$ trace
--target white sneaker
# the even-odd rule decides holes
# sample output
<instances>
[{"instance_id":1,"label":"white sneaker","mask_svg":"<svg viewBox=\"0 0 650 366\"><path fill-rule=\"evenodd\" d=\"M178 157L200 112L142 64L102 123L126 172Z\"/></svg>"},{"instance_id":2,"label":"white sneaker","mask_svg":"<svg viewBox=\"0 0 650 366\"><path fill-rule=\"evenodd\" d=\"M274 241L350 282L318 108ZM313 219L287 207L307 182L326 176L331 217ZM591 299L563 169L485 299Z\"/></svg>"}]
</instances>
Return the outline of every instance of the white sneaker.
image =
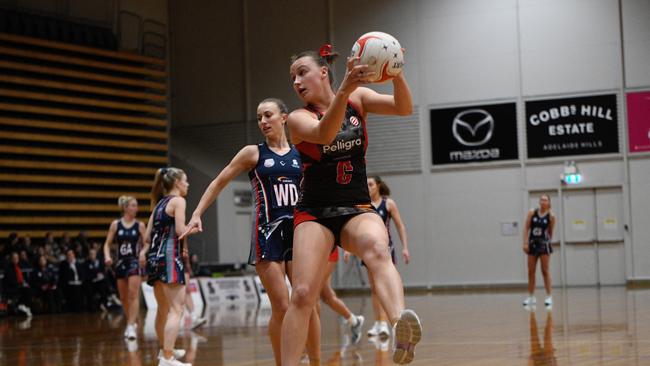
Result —
<instances>
[{"instance_id":1,"label":"white sneaker","mask_svg":"<svg viewBox=\"0 0 650 366\"><path fill-rule=\"evenodd\" d=\"M175 349L171 352L173 352L173 357L176 359L182 358L185 356L186 352L184 349ZM158 358L160 359L164 359L163 352L163 350L161 349L158 354Z\"/></svg>"},{"instance_id":2,"label":"white sneaker","mask_svg":"<svg viewBox=\"0 0 650 366\"><path fill-rule=\"evenodd\" d=\"M361 315L352 315L355 319L355 324L351 324L350 326L351 334L351 340L352 344L356 344L360 341L362 334L362 328L364 321L364 317Z\"/></svg>"},{"instance_id":3,"label":"white sneaker","mask_svg":"<svg viewBox=\"0 0 650 366\"><path fill-rule=\"evenodd\" d=\"M201 317L194 315L192 315L191 318L191 328L192 330L197 328L201 326L207 322L207 320L205 317Z\"/></svg>"},{"instance_id":4,"label":"white sneaker","mask_svg":"<svg viewBox=\"0 0 650 366\"><path fill-rule=\"evenodd\" d=\"M526 306L531 306L536 304L536 297L532 296L528 296L523 302L523 305Z\"/></svg>"},{"instance_id":5,"label":"white sneaker","mask_svg":"<svg viewBox=\"0 0 650 366\"><path fill-rule=\"evenodd\" d=\"M374 345L376 349L377 350L385 352L388 351L389 347L389 339L387 338L382 338L375 336L371 337L369 337L368 341Z\"/></svg>"},{"instance_id":6,"label":"white sneaker","mask_svg":"<svg viewBox=\"0 0 650 366\"><path fill-rule=\"evenodd\" d=\"M122 306L122 304L120 300L115 294L111 294L109 298L111 299L113 303L119 306Z\"/></svg>"},{"instance_id":7,"label":"white sneaker","mask_svg":"<svg viewBox=\"0 0 650 366\"><path fill-rule=\"evenodd\" d=\"M199 334L192 331L190 334L191 334L191 340L193 344L196 343L198 344L200 342L202 343L207 341L207 338Z\"/></svg>"},{"instance_id":8,"label":"white sneaker","mask_svg":"<svg viewBox=\"0 0 650 366\"><path fill-rule=\"evenodd\" d=\"M397 364L407 364L413 361L414 357L414 349L417 343L421 340L422 332L422 327L419 319L417 315L413 310L406 309L401 312L400 317L394 326L393 331L394 336L393 339L393 362Z\"/></svg>"},{"instance_id":9,"label":"white sneaker","mask_svg":"<svg viewBox=\"0 0 650 366\"><path fill-rule=\"evenodd\" d=\"M388 323L385 321L381 321L383 322L379 322L378 333L379 336L383 338L384 337L390 337L391 333Z\"/></svg>"},{"instance_id":10,"label":"white sneaker","mask_svg":"<svg viewBox=\"0 0 650 366\"><path fill-rule=\"evenodd\" d=\"M125 341L127 348L128 352L137 352L138 350L138 344L136 340L125 339Z\"/></svg>"},{"instance_id":11,"label":"white sneaker","mask_svg":"<svg viewBox=\"0 0 650 366\"><path fill-rule=\"evenodd\" d=\"M553 302L552 300L552 296L547 296L545 300L545 305L548 306L552 306Z\"/></svg>"},{"instance_id":12,"label":"white sneaker","mask_svg":"<svg viewBox=\"0 0 650 366\"><path fill-rule=\"evenodd\" d=\"M165 359L164 357L160 357L159 360L158 366L192 366L191 363L184 363L172 357L171 359Z\"/></svg>"},{"instance_id":13,"label":"white sneaker","mask_svg":"<svg viewBox=\"0 0 650 366\"><path fill-rule=\"evenodd\" d=\"M32 316L31 309L25 305L24 304L20 304L17 306L17 310L23 313L29 318L33 317Z\"/></svg>"},{"instance_id":14,"label":"white sneaker","mask_svg":"<svg viewBox=\"0 0 650 366\"><path fill-rule=\"evenodd\" d=\"M124 337L127 339L131 340L135 340L137 337L136 329L137 325L135 324L128 324L124 333Z\"/></svg>"},{"instance_id":15,"label":"white sneaker","mask_svg":"<svg viewBox=\"0 0 650 366\"><path fill-rule=\"evenodd\" d=\"M375 321L372 328L370 328L367 332L368 337L374 337L378 335L379 335L379 323L381 322Z\"/></svg>"}]
</instances>

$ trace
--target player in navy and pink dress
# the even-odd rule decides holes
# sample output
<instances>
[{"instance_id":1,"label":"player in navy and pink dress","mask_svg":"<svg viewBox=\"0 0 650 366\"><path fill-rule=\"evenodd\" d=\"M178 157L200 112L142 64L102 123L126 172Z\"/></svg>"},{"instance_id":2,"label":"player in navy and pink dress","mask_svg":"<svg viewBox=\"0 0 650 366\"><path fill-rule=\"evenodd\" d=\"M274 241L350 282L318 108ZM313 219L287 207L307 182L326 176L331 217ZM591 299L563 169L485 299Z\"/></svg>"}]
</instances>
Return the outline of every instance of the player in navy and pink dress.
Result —
<instances>
[{"instance_id":1,"label":"player in navy and pink dress","mask_svg":"<svg viewBox=\"0 0 650 366\"><path fill-rule=\"evenodd\" d=\"M390 228L390 222L393 220L397 229L400 240L402 244L402 254L405 264L409 264L410 260L410 254L408 248L408 238L405 226L398 209L397 205L393 199L389 198L390 190L387 184L378 176L372 176L367 179L367 182L372 205L381 218L386 228L389 240L388 247L392 260L393 265L396 265L395 248L391 239ZM368 335L372 337L375 336L386 337L390 335L390 330L388 326L388 320L387 315L381 305L377 296L373 292L372 297L373 308L375 315L375 322L372 328L368 331ZM373 281L372 274L369 270L368 274L371 284Z\"/></svg>"},{"instance_id":2,"label":"player in navy and pink dress","mask_svg":"<svg viewBox=\"0 0 650 366\"><path fill-rule=\"evenodd\" d=\"M294 146L288 142L285 131L285 126L288 114L287 106L280 99L268 98L260 103L257 110L258 126L265 138L265 142L255 145L248 145L242 148L206 189L188 224L187 235L202 231L201 216L228 183L241 173L248 172L254 198L254 213L249 264L254 265L271 302L272 313L269 325L269 334L276 361L276 365L280 365L281 326L289 301L289 294L285 279L285 273L291 275L292 264L294 207L298 200L301 166L300 155ZM310 362L317 363L320 358L320 325L317 313L312 306L310 340L307 346Z\"/></svg>"},{"instance_id":3,"label":"player in navy and pink dress","mask_svg":"<svg viewBox=\"0 0 650 366\"><path fill-rule=\"evenodd\" d=\"M148 222L145 237L145 244L138 258L143 266L146 262L147 283L153 287L157 305L155 327L161 349L159 353L159 366L183 366L188 365L177 360L185 354L184 350L175 350L174 345L178 336L186 293L183 256L187 256L187 249L184 242L179 239L179 235L185 231L185 216L186 202L185 198L189 186L186 175L181 169L170 167L159 169L156 173L152 190L151 203L155 204Z\"/></svg>"},{"instance_id":4,"label":"player in navy and pink dress","mask_svg":"<svg viewBox=\"0 0 650 366\"><path fill-rule=\"evenodd\" d=\"M116 241L118 245L115 272L120 300L127 319L127 326L123 336L128 339L133 340L137 338L137 319L139 311L139 299L141 279L143 269L138 262L138 255L141 249L146 226L136 219L138 208L137 200L131 196L122 196L117 200L122 212L122 217L112 222L109 228L103 250L106 267L110 266L113 262L110 249L111 245Z\"/></svg>"},{"instance_id":5,"label":"player in navy and pink dress","mask_svg":"<svg viewBox=\"0 0 650 366\"><path fill-rule=\"evenodd\" d=\"M323 282L327 275L327 261L336 244L358 256L367 264L375 279L372 286L396 331L393 361L399 364L412 362L414 355L414 347L421 337L421 324L415 312L404 309L404 297L401 277L392 264L387 250L388 238L384 224L371 206L367 183L365 157L368 142L365 122L368 113L407 115L412 111L411 95L405 79L401 74L393 78L394 95L382 95L360 85L370 76L367 65L356 65L358 58L349 59L345 75L340 87L335 91L331 85L332 77L329 66L333 54L324 48L321 53L307 51L293 57L290 72L294 89L305 106L292 112L287 119L292 140L301 155L303 166L303 177L300 189L300 197L295 212L293 289L290 306L285 316L282 331L282 366L297 366L307 335L306 327L313 307L317 303Z\"/></svg>"}]
</instances>

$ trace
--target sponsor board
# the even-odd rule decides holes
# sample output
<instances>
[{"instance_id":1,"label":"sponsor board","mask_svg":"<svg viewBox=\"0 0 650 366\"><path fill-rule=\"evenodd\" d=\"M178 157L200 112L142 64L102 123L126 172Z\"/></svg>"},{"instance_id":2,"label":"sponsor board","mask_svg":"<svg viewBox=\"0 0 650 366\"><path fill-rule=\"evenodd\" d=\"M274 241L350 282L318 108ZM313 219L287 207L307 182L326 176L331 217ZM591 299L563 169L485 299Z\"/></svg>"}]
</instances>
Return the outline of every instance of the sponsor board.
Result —
<instances>
[{"instance_id":1,"label":"sponsor board","mask_svg":"<svg viewBox=\"0 0 650 366\"><path fill-rule=\"evenodd\" d=\"M627 93L627 106L629 149L630 152L645 152L650 151L650 91L645 91L643 92L639 92Z\"/></svg>"},{"instance_id":2,"label":"sponsor board","mask_svg":"<svg viewBox=\"0 0 650 366\"><path fill-rule=\"evenodd\" d=\"M561 98L529 101L525 102L526 110L526 131L528 158L534 158L609 153L619 153L619 139L616 94L591 96Z\"/></svg>"},{"instance_id":3,"label":"sponsor board","mask_svg":"<svg viewBox=\"0 0 650 366\"><path fill-rule=\"evenodd\" d=\"M257 291L253 279L250 277L239 276L241 277L207 278L199 278L199 283L206 303L206 307L210 307L238 303L252 303L257 304L258 300Z\"/></svg>"},{"instance_id":4,"label":"sponsor board","mask_svg":"<svg viewBox=\"0 0 650 366\"><path fill-rule=\"evenodd\" d=\"M516 103L504 103L502 104L478 105L451 108L435 109L430 110L432 146L432 160L434 165L466 163L505 160L513 160L518 158L517 137Z\"/></svg>"}]
</instances>

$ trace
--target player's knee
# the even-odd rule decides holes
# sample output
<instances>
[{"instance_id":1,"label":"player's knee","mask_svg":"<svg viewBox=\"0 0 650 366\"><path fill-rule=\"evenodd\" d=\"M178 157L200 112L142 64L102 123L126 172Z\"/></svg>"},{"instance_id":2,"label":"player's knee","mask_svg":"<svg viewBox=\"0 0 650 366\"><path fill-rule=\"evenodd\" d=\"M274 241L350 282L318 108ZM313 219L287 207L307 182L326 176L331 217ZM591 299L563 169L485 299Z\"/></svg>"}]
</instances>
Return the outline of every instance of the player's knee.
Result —
<instances>
[{"instance_id":1,"label":"player's knee","mask_svg":"<svg viewBox=\"0 0 650 366\"><path fill-rule=\"evenodd\" d=\"M363 260L367 265L372 266L376 263L381 263L392 260L391 259L389 251L389 247L387 243L379 243L377 242L366 250L363 256Z\"/></svg>"},{"instance_id":2,"label":"player's knee","mask_svg":"<svg viewBox=\"0 0 650 366\"><path fill-rule=\"evenodd\" d=\"M281 314L283 315L288 310L289 306L289 300L287 299L282 299L284 300L279 300L272 303L272 312L277 314Z\"/></svg>"},{"instance_id":3,"label":"player's knee","mask_svg":"<svg viewBox=\"0 0 650 366\"><path fill-rule=\"evenodd\" d=\"M292 292L291 301L293 305L302 308L313 308L316 302L316 298L313 293L314 291L307 285L298 285L293 288Z\"/></svg>"}]
</instances>

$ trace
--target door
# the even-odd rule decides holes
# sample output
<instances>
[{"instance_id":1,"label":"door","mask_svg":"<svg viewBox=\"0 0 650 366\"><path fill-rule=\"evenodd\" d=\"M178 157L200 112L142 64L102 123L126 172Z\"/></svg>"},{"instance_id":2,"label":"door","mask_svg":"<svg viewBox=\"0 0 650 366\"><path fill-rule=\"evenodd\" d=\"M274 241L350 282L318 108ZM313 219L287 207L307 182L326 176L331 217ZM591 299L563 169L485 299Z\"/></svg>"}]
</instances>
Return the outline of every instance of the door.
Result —
<instances>
[{"instance_id":1,"label":"door","mask_svg":"<svg viewBox=\"0 0 650 366\"><path fill-rule=\"evenodd\" d=\"M582 190L569 190L563 191L563 218L564 234L566 246L565 251L567 285L625 285L625 256L623 240L623 197L621 188L598 188Z\"/></svg>"},{"instance_id":2,"label":"door","mask_svg":"<svg viewBox=\"0 0 650 366\"><path fill-rule=\"evenodd\" d=\"M597 247L599 278L599 283L603 285L622 285L626 283L625 270L625 261L623 216L623 199L622 190L618 188L600 188L595 190L596 194Z\"/></svg>"},{"instance_id":3,"label":"door","mask_svg":"<svg viewBox=\"0 0 650 366\"><path fill-rule=\"evenodd\" d=\"M596 240L595 209L594 190L569 190L563 192L563 218L564 236L566 245L565 252L567 285L571 286L590 285L596 285L598 282L596 264L596 249L595 244Z\"/></svg>"}]
</instances>

